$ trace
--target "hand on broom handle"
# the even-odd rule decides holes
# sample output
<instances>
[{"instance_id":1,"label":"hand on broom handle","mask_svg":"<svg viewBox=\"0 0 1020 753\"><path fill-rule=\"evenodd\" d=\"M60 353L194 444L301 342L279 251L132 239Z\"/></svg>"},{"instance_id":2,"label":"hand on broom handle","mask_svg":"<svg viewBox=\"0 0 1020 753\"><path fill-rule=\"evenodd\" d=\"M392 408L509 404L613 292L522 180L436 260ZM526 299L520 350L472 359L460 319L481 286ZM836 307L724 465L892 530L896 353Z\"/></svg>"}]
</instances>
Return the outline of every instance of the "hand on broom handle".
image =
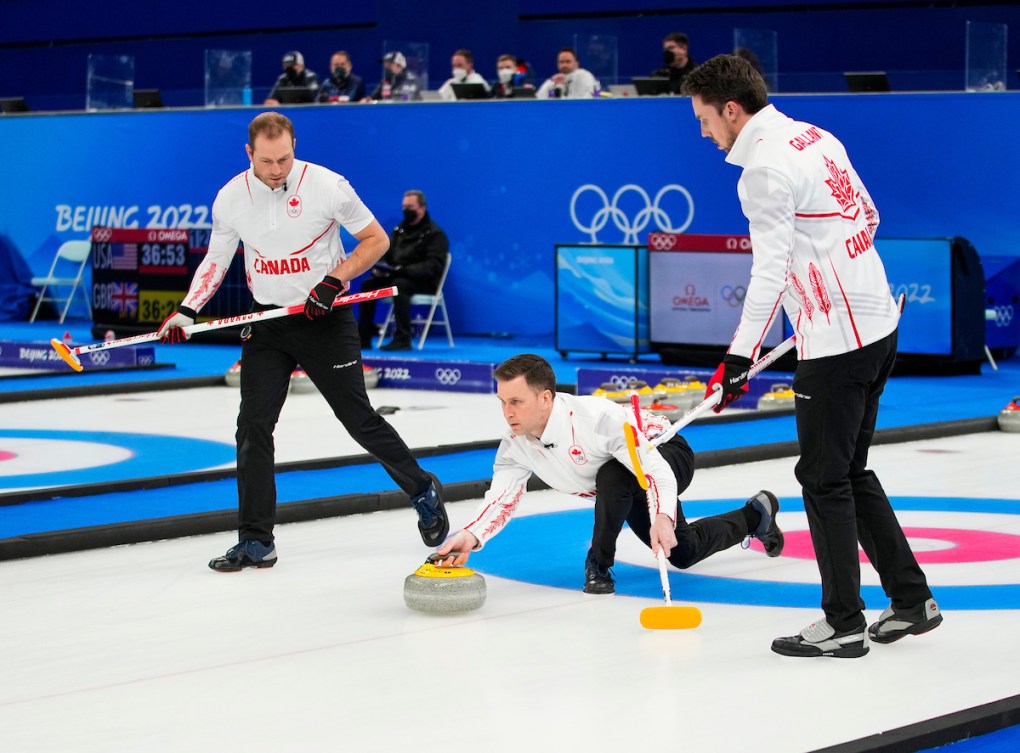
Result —
<instances>
[{"instance_id":1,"label":"hand on broom handle","mask_svg":"<svg viewBox=\"0 0 1020 753\"><path fill-rule=\"evenodd\" d=\"M700 404L694 407L666 430L651 441L652 446L657 446L667 441L680 430L697 418L706 413L718 404L721 393L717 390ZM749 379L768 367L795 346L795 334L791 336L750 366L748 373Z\"/></svg>"},{"instance_id":2,"label":"hand on broom handle","mask_svg":"<svg viewBox=\"0 0 1020 753\"><path fill-rule=\"evenodd\" d=\"M77 355L106 349L161 340L157 331L99 343L72 347L55 338L51 340L51 345L65 362L75 371L82 372L83 366ZM304 311L304 303L291 306L253 312L191 325L181 328L189 334L249 324L259 321L293 315ZM395 296L397 295L397 287L388 287L377 290L364 292L338 297L333 304L334 308L355 303Z\"/></svg>"}]
</instances>

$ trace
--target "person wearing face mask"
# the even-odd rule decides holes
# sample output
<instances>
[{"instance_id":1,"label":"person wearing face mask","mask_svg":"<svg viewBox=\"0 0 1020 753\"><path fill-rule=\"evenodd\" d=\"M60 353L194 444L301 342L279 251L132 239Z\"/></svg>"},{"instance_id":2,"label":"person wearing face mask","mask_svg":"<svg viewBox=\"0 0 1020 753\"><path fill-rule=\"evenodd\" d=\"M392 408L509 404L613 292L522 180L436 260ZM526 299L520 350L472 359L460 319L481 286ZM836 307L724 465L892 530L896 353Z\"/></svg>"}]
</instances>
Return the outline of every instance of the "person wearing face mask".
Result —
<instances>
[{"instance_id":1,"label":"person wearing face mask","mask_svg":"<svg viewBox=\"0 0 1020 753\"><path fill-rule=\"evenodd\" d=\"M402 204L403 221L391 232L389 249L371 270L371 274L360 284L362 292L395 286L399 293L392 299L395 327L395 334L391 342L381 348L387 351L411 350L411 325L410 298L416 294L431 294L435 292L446 261L449 245L445 232L433 222L428 212L424 193L418 190L410 190L404 193ZM362 349L372 348L373 336L378 332L375 323L376 301L359 303L359 325Z\"/></svg>"},{"instance_id":2,"label":"person wearing face mask","mask_svg":"<svg viewBox=\"0 0 1020 753\"><path fill-rule=\"evenodd\" d=\"M358 76L352 73L352 65L350 55L347 51L341 50L334 53L330 60L331 77L322 84L315 101L322 103L331 103L358 102L365 98L365 88L364 81Z\"/></svg>"},{"instance_id":3,"label":"person wearing face mask","mask_svg":"<svg viewBox=\"0 0 1020 753\"><path fill-rule=\"evenodd\" d=\"M451 77L438 90L442 100L453 101L458 98L453 88L454 83L482 84L488 92L490 87L483 77L475 71L473 53L466 49L459 49L451 56Z\"/></svg>"},{"instance_id":4,"label":"person wearing face mask","mask_svg":"<svg viewBox=\"0 0 1020 753\"><path fill-rule=\"evenodd\" d=\"M650 76L670 79L670 93L680 94L682 85L688 74L695 68L696 64L689 54L689 42L686 34L677 32L668 34L663 41L663 58L664 66L652 72Z\"/></svg>"},{"instance_id":5,"label":"person wearing face mask","mask_svg":"<svg viewBox=\"0 0 1020 753\"><path fill-rule=\"evenodd\" d=\"M315 72L305 67L304 58L300 51L290 51L284 55L281 62L283 70L263 104L270 105L310 103L314 101L320 86L319 78Z\"/></svg>"},{"instance_id":6,"label":"person wearing face mask","mask_svg":"<svg viewBox=\"0 0 1020 753\"><path fill-rule=\"evenodd\" d=\"M491 89L493 98L510 98L514 96L514 89L525 88L534 90L534 75L527 63L511 54L502 54L497 60L497 79L493 84Z\"/></svg>"},{"instance_id":7,"label":"person wearing face mask","mask_svg":"<svg viewBox=\"0 0 1020 753\"><path fill-rule=\"evenodd\" d=\"M384 67L383 79L367 99L371 101L407 101L420 100L421 81L412 71L408 69L406 57L400 51L393 51L386 54L380 60Z\"/></svg>"},{"instance_id":8,"label":"person wearing face mask","mask_svg":"<svg viewBox=\"0 0 1020 753\"><path fill-rule=\"evenodd\" d=\"M562 48L558 54L557 63L559 72L545 81L536 93L536 98L541 99L564 98L590 98L596 96L596 92L600 89L600 84L593 74L580 67L576 51L571 48Z\"/></svg>"}]
</instances>

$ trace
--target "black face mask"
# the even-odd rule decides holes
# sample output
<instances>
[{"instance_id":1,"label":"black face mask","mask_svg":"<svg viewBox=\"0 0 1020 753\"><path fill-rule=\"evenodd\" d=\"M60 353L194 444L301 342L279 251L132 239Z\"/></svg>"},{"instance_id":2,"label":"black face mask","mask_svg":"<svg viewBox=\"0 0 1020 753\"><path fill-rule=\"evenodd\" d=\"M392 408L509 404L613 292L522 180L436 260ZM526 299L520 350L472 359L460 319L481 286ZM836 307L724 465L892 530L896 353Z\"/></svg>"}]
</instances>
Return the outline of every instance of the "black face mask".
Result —
<instances>
[{"instance_id":1,"label":"black face mask","mask_svg":"<svg viewBox=\"0 0 1020 753\"><path fill-rule=\"evenodd\" d=\"M393 82L396 74L391 70L387 69L384 74L384 80L388 82Z\"/></svg>"},{"instance_id":2,"label":"black face mask","mask_svg":"<svg viewBox=\"0 0 1020 753\"><path fill-rule=\"evenodd\" d=\"M342 67L338 67L332 71L332 77L334 81L337 85L343 85L346 81L348 77L346 69Z\"/></svg>"},{"instance_id":3,"label":"black face mask","mask_svg":"<svg viewBox=\"0 0 1020 753\"><path fill-rule=\"evenodd\" d=\"M404 209L402 213L405 223L410 224L417 220L418 215L416 210L408 209Z\"/></svg>"},{"instance_id":4,"label":"black face mask","mask_svg":"<svg viewBox=\"0 0 1020 753\"><path fill-rule=\"evenodd\" d=\"M663 60L666 65L672 65L675 61L676 57L674 52L666 48L663 52Z\"/></svg>"},{"instance_id":5,"label":"black face mask","mask_svg":"<svg viewBox=\"0 0 1020 753\"><path fill-rule=\"evenodd\" d=\"M294 66L289 66L285 68L285 72L289 80L294 80L298 78L298 72Z\"/></svg>"}]
</instances>

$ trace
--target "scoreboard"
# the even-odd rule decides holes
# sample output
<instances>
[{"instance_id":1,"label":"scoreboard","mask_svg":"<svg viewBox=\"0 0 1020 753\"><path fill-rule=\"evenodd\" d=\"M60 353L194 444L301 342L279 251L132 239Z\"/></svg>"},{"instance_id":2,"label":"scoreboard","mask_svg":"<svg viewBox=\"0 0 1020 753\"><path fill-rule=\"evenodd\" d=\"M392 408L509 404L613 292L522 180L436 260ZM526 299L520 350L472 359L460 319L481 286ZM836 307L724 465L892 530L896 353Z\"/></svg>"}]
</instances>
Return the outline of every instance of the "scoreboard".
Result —
<instances>
[{"instance_id":1,"label":"scoreboard","mask_svg":"<svg viewBox=\"0 0 1020 753\"><path fill-rule=\"evenodd\" d=\"M94 227L91 235L93 332L97 337L109 329L119 334L153 331L168 316L173 313L186 295L192 279L207 250L210 228L170 229L131 229ZM246 283L243 259L235 259L217 292L201 311L200 321L246 313L250 310L252 299Z\"/></svg>"}]
</instances>

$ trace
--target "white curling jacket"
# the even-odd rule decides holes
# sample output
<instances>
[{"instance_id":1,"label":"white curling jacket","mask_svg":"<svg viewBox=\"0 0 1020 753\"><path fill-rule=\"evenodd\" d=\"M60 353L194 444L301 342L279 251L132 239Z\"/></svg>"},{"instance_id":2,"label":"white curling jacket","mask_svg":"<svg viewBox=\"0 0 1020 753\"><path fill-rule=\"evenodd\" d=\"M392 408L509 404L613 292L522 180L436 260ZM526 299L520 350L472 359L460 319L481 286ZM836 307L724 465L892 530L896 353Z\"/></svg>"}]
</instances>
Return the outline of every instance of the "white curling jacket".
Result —
<instances>
[{"instance_id":1,"label":"white curling jacket","mask_svg":"<svg viewBox=\"0 0 1020 753\"><path fill-rule=\"evenodd\" d=\"M310 292L345 256L339 233L339 225L354 235L370 225L374 217L344 177L322 166L295 160L284 187L272 189L256 177L252 167L236 176L219 191L212 208L213 222L208 251L197 270L183 305L199 311L217 290L235 254L239 239L244 245L244 263L249 288L259 305L288 306L302 303Z\"/></svg>"},{"instance_id":2,"label":"white curling jacket","mask_svg":"<svg viewBox=\"0 0 1020 753\"><path fill-rule=\"evenodd\" d=\"M840 141L830 133L808 123L795 121L769 105L751 118L742 129L725 160L744 168L737 187L742 210L748 220L753 254L752 271L740 322L728 352L755 360L764 337L782 306L796 332L798 359L807 360L846 353L878 341L895 330L899 316L874 239L880 216Z\"/></svg>"},{"instance_id":3,"label":"white curling jacket","mask_svg":"<svg viewBox=\"0 0 1020 753\"><path fill-rule=\"evenodd\" d=\"M602 397L556 393L551 414L541 438L537 439L528 435L519 436L508 431L498 448L493 470L492 483L474 519L464 527L479 540L479 549L505 526L516 510L532 472L553 489L583 497L594 497L597 471L614 458L633 471L623 427L633 416L631 409ZM649 480L647 499L650 510L668 515L675 522L678 491L674 472L656 448L642 456L643 469ZM642 431L649 441L666 431L672 423L667 418L642 411Z\"/></svg>"}]
</instances>

